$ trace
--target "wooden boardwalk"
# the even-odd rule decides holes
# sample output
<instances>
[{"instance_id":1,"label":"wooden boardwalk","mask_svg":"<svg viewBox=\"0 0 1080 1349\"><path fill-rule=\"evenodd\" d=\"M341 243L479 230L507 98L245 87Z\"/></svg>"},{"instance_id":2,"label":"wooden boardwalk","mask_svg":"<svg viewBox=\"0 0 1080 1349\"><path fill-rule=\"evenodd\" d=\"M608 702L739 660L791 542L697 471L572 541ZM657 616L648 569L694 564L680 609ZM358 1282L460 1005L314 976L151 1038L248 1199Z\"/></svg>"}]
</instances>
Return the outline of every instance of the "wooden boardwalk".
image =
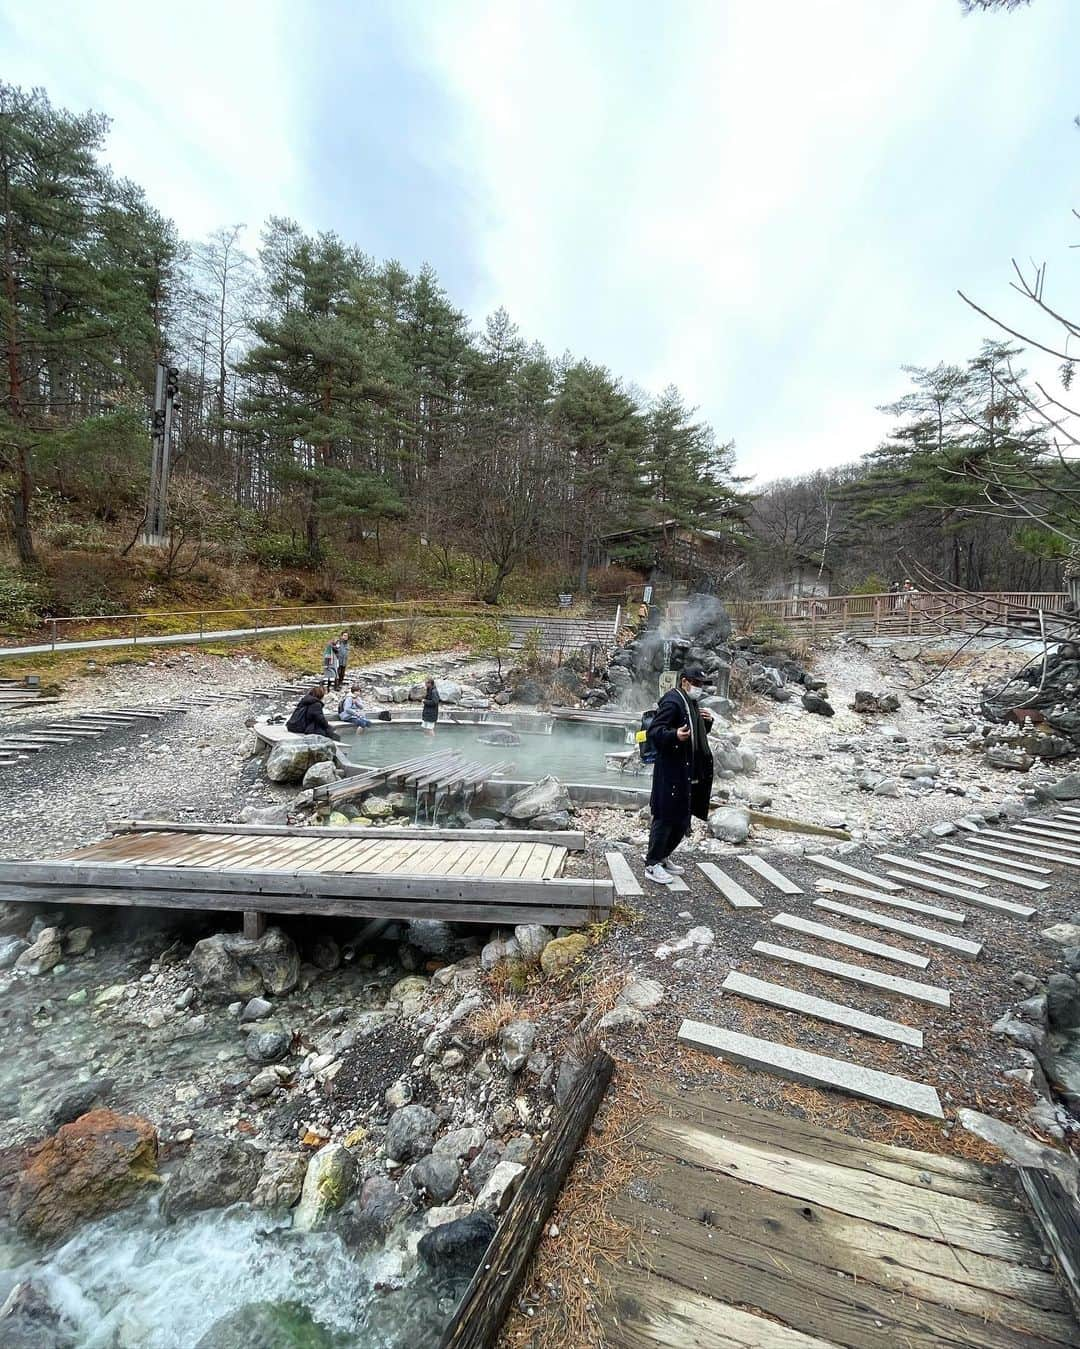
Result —
<instances>
[{"instance_id":1,"label":"wooden boardwalk","mask_svg":"<svg viewBox=\"0 0 1080 1349\"><path fill-rule=\"evenodd\" d=\"M567 851L581 837L569 834L565 843L549 834L544 842L521 836L475 838L460 830L456 837L423 838L424 831L393 830L383 839L370 829L357 838L348 830L245 826L228 833L227 827L175 826L157 822L150 829L135 827L51 861L0 862L0 900L234 911L247 914L305 913L351 917L432 918L497 925L529 922L582 927L610 913L613 888L610 881L562 877Z\"/></svg>"},{"instance_id":2,"label":"wooden boardwalk","mask_svg":"<svg viewBox=\"0 0 1080 1349\"><path fill-rule=\"evenodd\" d=\"M1080 1343L1080 1331L1063 1280L1044 1252L1040 1226L1009 1170L870 1142L730 1101L717 1091L657 1091L658 1109L640 1136L638 1175L613 1202L612 1215L631 1229L631 1260L616 1272L603 1316L604 1344L616 1349L645 1349L656 1344L682 1349L960 1349L1048 1349Z\"/></svg>"}]
</instances>

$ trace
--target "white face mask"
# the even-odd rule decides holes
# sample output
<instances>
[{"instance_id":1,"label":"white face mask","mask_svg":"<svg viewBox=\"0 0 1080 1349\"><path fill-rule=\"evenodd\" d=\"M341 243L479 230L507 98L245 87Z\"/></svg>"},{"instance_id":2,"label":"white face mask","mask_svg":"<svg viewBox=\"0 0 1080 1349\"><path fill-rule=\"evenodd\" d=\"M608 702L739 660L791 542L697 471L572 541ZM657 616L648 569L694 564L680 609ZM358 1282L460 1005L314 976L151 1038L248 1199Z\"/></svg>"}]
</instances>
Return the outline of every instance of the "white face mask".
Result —
<instances>
[{"instance_id":1,"label":"white face mask","mask_svg":"<svg viewBox=\"0 0 1080 1349\"><path fill-rule=\"evenodd\" d=\"M697 702L702 698L704 691L701 687L695 686L687 686L685 690L686 697L693 701Z\"/></svg>"}]
</instances>

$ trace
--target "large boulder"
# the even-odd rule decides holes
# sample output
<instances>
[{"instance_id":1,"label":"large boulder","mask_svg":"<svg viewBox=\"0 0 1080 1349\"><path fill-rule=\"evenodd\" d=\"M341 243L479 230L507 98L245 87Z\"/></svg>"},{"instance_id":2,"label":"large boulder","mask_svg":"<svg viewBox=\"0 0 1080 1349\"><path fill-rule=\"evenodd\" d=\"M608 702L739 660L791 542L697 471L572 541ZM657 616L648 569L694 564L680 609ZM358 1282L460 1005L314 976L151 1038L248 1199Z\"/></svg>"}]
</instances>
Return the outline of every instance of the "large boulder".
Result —
<instances>
[{"instance_id":1,"label":"large boulder","mask_svg":"<svg viewBox=\"0 0 1080 1349\"><path fill-rule=\"evenodd\" d=\"M502 808L502 814L510 819L528 821L538 816L573 811L573 805L565 788L555 776L546 776L535 783L524 788L509 799Z\"/></svg>"},{"instance_id":2,"label":"large boulder","mask_svg":"<svg viewBox=\"0 0 1080 1349\"><path fill-rule=\"evenodd\" d=\"M436 679L436 688L441 702L452 704L460 701L462 694L462 688L460 684L454 681L446 679Z\"/></svg>"},{"instance_id":3,"label":"large boulder","mask_svg":"<svg viewBox=\"0 0 1080 1349\"><path fill-rule=\"evenodd\" d=\"M389 1121L384 1140L384 1153L387 1158L400 1162L416 1159L431 1151L440 1120L432 1111L422 1105L407 1105L395 1111Z\"/></svg>"},{"instance_id":4,"label":"large boulder","mask_svg":"<svg viewBox=\"0 0 1080 1349\"><path fill-rule=\"evenodd\" d=\"M336 743L324 736L296 736L278 743L272 747L266 763L266 773L270 781L284 783L301 783L310 766L319 762L333 762L336 756Z\"/></svg>"},{"instance_id":5,"label":"large boulder","mask_svg":"<svg viewBox=\"0 0 1080 1349\"><path fill-rule=\"evenodd\" d=\"M237 934L217 933L196 943L189 960L193 980L204 994L223 1001L246 999L266 993L280 995L291 991L299 983L300 957L295 943L278 928L269 928L260 939L249 939Z\"/></svg>"},{"instance_id":6,"label":"large boulder","mask_svg":"<svg viewBox=\"0 0 1080 1349\"><path fill-rule=\"evenodd\" d=\"M209 1137L195 1143L172 1174L162 1197L162 1211L167 1220L171 1221L188 1214L219 1208L251 1199L259 1180L263 1163L262 1155L250 1144L219 1137Z\"/></svg>"},{"instance_id":7,"label":"large boulder","mask_svg":"<svg viewBox=\"0 0 1080 1349\"><path fill-rule=\"evenodd\" d=\"M304 1180L301 1197L293 1218L293 1226L295 1230L310 1231L322 1226L330 1214L340 1208L354 1188L356 1177L356 1163L351 1151L339 1143L329 1143L319 1150L310 1160Z\"/></svg>"},{"instance_id":8,"label":"large boulder","mask_svg":"<svg viewBox=\"0 0 1080 1349\"><path fill-rule=\"evenodd\" d=\"M290 1209L299 1199L307 1172L308 1160L305 1154L296 1150L284 1147L271 1149L266 1155L251 1201L254 1207L270 1209Z\"/></svg>"},{"instance_id":9,"label":"large boulder","mask_svg":"<svg viewBox=\"0 0 1080 1349\"><path fill-rule=\"evenodd\" d=\"M441 1225L421 1238L417 1248L421 1260L438 1279L461 1281L469 1279L480 1264L497 1227L495 1218L486 1213L473 1213Z\"/></svg>"},{"instance_id":10,"label":"large boulder","mask_svg":"<svg viewBox=\"0 0 1080 1349\"><path fill-rule=\"evenodd\" d=\"M45 1240L61 1237L83 1220L100 1217L127 1204L146 1183L157 1179L158 1138L154 1126L142 1118L98 1109L61 1128L33 1150L24 1169L18 1174L11 1200L10 1217L26 1233Z\"/></svg>"},{"instance_id":11,"label":"large boulder","mask_svg":"<svg viewBox=\"0 0 1080 1349\"><path fill-rule=\"evenodd\" d=\"M745 842L749 834L751 825L750 813L746 808L739 806L729 806L716 809L709 815L708 828L713 837L733 844Z\"/></svg>"},{"instance_id":12,"label":"large boulder","mask_svg":"<svg viewBox=\"0 0 1080 1349\"><path fill-rule=\"evenodd\" d=\"M59 927L47 927L41 931L34 942L20 953L14 962L14 968L32 975L43 975L60 963L63 957L62 944Z\"/></svg>"},{"instance_id":13,"label":"large boulder","mask_svg":"<svg viewBox=\"0 0 1080 1349\"><path fill-rule=\"evenodd\" d=\"M301 784L304 789L313 789L334 784L338 779L338 770L333 760L322 760L311 765L304 773Z\"/></svg>"},{"instance_id":14,"label":"large boulder","mask_svg":"<svg viewBox=\"0 0 1080 1349\"><path fill-rule=\"evenodd\" d=\"M561 938L557 938L546 945L541 955L541 968L546 976L552 977L569 970L584 953L589 945L589 938L584 933L574 933Z\"/></svg>"}]
</instances>

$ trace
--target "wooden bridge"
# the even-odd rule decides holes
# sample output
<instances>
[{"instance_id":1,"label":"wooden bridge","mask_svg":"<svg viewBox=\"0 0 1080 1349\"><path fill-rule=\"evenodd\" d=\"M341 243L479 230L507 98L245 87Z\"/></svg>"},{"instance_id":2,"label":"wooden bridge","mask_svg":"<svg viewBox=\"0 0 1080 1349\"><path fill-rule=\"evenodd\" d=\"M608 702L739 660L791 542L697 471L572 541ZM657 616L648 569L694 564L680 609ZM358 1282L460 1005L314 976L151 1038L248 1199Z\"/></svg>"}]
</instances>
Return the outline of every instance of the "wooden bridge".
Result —
<instances>
[{"instance_id":1,"label":"wooden bridge","mask_svg":"<svg viewBox=\"0 0 1080 1349\"><path fill-rule=\"evenodd\" d=\"M0 862L0 901L231 911L245 914L245 932L261 931L262 914L286 914L399 919L420 918L503 926L527 922L579 928L609 915L613 889L611 881L562 876L568 850L585 847L583 835L573 832L540 834L534 831L320 828L133 822L117 826L114 836L52 860Z\"/></svg>"}]
</instances>

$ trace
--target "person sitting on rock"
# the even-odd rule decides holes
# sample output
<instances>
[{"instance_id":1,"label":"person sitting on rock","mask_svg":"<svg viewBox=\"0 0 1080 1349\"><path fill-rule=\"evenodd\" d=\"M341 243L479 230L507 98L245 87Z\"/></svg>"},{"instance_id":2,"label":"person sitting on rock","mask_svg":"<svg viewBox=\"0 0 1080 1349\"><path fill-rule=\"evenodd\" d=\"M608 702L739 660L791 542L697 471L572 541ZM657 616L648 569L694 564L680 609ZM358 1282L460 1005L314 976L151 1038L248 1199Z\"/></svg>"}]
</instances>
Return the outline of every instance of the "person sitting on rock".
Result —
<instances>
[{"instance_id":1,"label":"person sitting on rock","mask_svg":"<svg viewBox=\"0 0 1080 1349\"><path fill-rule=\"evenodd\" d=\"M354 682L340 705L339 714L342 721L366 730L371 724L370 720L364 715L364 709L360 695L361 689L360 684Z\"/></svg>"},{"instance_id":2,"label":"person sitting on rock","mask_svg":"<svg viewBox=\"0 0 1080 1349\"><path fill-rule=\"evenodd\" d=\"M697 706L707 680L701 667L692 666L682 671L677 686L663 695L647 732L647 739L657 755L654 765L650 803L652 818L645 868L646 879L668 886L685 868L671 861L671 854L690 832L692 816L707 820L712 787L713 761L708 739L713 723L712 713Z\"/></svg>"},{"instance_id":3,"label":"person sitting on rock","mask_svg":"<svg viewBox=\"0 0 1080 1349\"><path fill-rule=\"evenodd\" d=\"M323 705L327 692L326 685L317 684L304 694L286 723L286 730L300 735L318 735L334 740L341 740L339 736L331 729L327 721Z\"/></svg>"}]
</instances>

